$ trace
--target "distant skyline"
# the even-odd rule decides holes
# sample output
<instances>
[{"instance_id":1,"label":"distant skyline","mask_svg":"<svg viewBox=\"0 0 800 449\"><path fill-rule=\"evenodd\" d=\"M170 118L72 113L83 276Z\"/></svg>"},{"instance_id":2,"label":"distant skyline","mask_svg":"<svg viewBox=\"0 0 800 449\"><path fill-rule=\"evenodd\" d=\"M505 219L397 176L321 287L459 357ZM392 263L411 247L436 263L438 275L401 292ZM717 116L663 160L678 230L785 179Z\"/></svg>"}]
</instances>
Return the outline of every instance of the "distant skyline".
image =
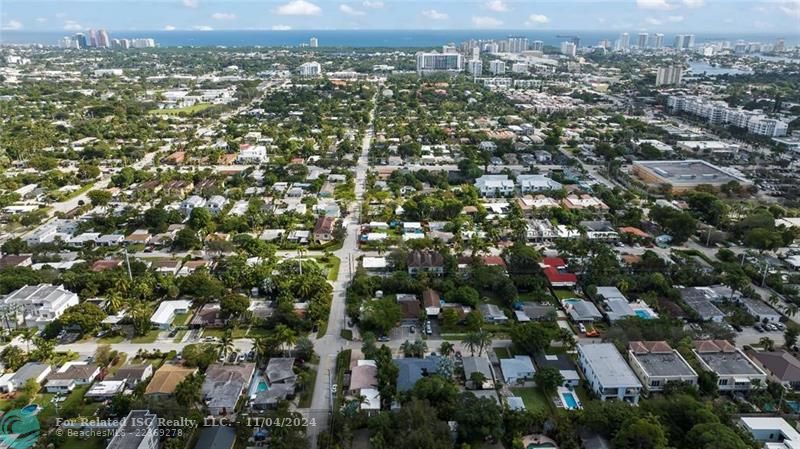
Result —
<instances>
[{"instance_id":1,"label":"distant skyline","mask_svg":"<svg viewBox=\"0 0 800 449\"><path fill-rule=\"evenodd\" d=\"M175 30L209 31L214 30L426 30L599 30L636 32L757 34L770 33L800 34L800 0L631 0L621 1L584 0L538 1L485 0L467 1L363 0L344 1L314 0L3 0L0 22L1 31L61 31L66 35L85 30L103 28L116 31Z\"/></svg>"}]
</instances>

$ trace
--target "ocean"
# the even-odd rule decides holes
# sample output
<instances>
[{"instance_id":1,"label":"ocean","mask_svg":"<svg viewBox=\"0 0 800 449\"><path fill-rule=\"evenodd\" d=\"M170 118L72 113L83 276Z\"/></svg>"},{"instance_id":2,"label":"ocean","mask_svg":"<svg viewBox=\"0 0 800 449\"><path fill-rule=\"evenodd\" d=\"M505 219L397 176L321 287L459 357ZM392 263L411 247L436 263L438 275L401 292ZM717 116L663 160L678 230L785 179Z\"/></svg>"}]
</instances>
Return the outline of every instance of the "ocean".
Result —
<instances>
[{"instance_id":1,"label":"ocean","mask_svg":"<svg viewBox=\"0 0 800 449\"><path fill-rule=\"evenodd\" d=\"M318 37L320 47L350 47L427 48L437 47L450 42L457 43L471 39L502 39L511 35L528 37L531 41L540 40L546 44L556 46L573 35L580 37L582 46L594 45L605 38L612 42L620 36L618 31L527 30L300 30L278 31L268 30L162 31L119 31L109 30L110 38L154 38L160 47L194 46L199 47L221 46L230 47L292 47L307 43L310 37ZM3 30L0 34L0 44L30 44L57 45L60 38L75 33L63 31L48 31L44 32ZM754 34L696 33L696 43L725 40L733 42L739 39L752 42L771 43L777 38L784 38L787 47L800 44L800 35L768 34ZM667 47L672 44L674 34L665 34L664 42ZM630 31L631 42L636 41L636 32Z\"/></svg>"}]
</instances>

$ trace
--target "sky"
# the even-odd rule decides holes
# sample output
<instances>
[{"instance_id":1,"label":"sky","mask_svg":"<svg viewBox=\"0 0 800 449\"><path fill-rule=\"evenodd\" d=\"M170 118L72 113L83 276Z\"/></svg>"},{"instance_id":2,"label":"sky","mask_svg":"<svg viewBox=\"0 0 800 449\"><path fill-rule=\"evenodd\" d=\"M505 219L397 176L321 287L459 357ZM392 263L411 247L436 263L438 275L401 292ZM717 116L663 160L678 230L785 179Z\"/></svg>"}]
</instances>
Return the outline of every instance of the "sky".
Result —
<instances>
[{"instance_id":1,"label":"sky","mask_svg":"<svg viewBox=\"0 0 800 449\"><path fill-rule=\"evenodd\" d=\"M661 32L694 32L783 33L800 34L800 0L467 0L336 0L0 0L0 30L77 32L91 28L115 30L258 30L416 29L611 30Z\"/></svg>"}]
</instances>

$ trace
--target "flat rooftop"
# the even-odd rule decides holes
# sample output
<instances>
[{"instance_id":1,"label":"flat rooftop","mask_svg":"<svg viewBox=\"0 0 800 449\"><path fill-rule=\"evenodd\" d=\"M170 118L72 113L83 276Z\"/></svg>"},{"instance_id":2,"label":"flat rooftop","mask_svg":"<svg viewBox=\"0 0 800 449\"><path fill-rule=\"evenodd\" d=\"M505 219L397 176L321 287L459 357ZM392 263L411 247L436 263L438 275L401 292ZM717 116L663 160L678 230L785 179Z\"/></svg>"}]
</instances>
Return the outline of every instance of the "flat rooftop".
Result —
<instances>
[{"instance_id":1,"label":"flat rooftop","mask_svg":"<svg viewBox=\"0 0 800 449\"><path fill-rule=\"evenodd\" d=\"M578 344L579 350L590 365L596 376L604 388L619 388L642 387L638 379L612 343L598 343L596 344Z\"/></svg>"},{"instance_id":2,"label":"flat rooftop","mask_svg":"<svg viewBox=\"0 0 800 449\"><path fill-rule=\"evenodd\" d=\"M716 352L712 353L694 352L700 358L719 375L757 375L762 374L753 364L752 362L739 352Z\"/></svg>"},{"instance_id":3,"label":"flat rooftop","mask_svg":"<svg viewBox=\"0 0 800 449\"><path fill-rule=\"evenodd\" d=\"M661 178L674 184L693 183L726 183L732 181L736 181L742 183L750 183L750 181L743 177L722 169L705 161L696 159L679 161L674 160L654 161L634 161L634 164L644 168Z\"/></svg>"},{"instance_id":4,"label":"flat rooftop","mask_svg":"<svg viewBox=\"0 0 800 449\"><path fill-rule=\"evenodd\" d=\"M674 352L668 353L658 353L634 354L634 356L639 362L646 372L651 376L689 376L696 375L695 371L680 357Z\"/></svg>"}]
</instances>

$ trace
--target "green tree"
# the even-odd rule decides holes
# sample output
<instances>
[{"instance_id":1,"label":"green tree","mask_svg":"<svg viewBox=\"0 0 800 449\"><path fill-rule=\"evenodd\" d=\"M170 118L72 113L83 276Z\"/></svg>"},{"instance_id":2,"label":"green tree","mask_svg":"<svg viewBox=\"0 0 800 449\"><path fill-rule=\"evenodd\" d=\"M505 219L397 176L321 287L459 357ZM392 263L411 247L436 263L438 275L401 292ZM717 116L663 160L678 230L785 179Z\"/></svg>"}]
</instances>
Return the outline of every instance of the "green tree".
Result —
<instances>
[{"instance_id":1,"label":"green tree","mask_svg":"<svg viewBox=\"0 0 800 449\"><path fill-rule=\"evenodd\" d=\"M28 252L29 248L27 242L17 237L4 241L1 248L3 254L10 254L17 255Z\"/></svg>"},{"instance_id":2,"label":"green tree","mask_svg":"<svg viewBox=\"0 0 800 449\"><path fill-rule=\"evenodd\" d=\"M542 389L545 393L550 394L554 393L558 387L562 385L564 381L564 379L559 370L555 368L546 366L537 370L534 375L534 380L537 386Z\"/></svg>"},{"instance_id":3,"label":"green tree","mask_svg":"<svg viewBox=\"0 0 800 449\"><path fill-rule=\"evenodd\" d=\"M104 190L92 190L87 193L87 196L91 202L95 206L104 207L111 201L112 197L111 192Z\"/></svg>"},{"instance_id":4,"label":"green tree","mask_svg":"<svg viewBox=\"0 0 800 449\"><path fill-rule=\"evenodd\" d=\"M686 440L691 442L692 447L696 449L749 449L752 447L744 442L740 436L729 427L717 422L711 423L699 424L690 430L687 435Z\"/></svg>"},{"instance_id":5,"label":"green tree","mask_svg":"<svg viewBox=\"0 0 800 449\"><path fill-rule=\"evenodd\" d=\"M80 332L83 334L91 333L98 328L107 315L100 307L93 303L84 302L77 305L67 308L58 319L58 323L65 328L71 328L75 327L80 328Z\"/></svg>"},{"instance_id":6,"label":"green tree","mask_svg":"<svg viewBox=\"0 0 800 449\"><path fill-rule=\"evenodd\" d=\"M617 433L613 441L615 448L622 449L667 449L668 445L668 441L663 428L653 417L640 417L628 420Z\"/></svg>"},{"instance_id":7,"label":"green tree","mask_svg":"<svg viewBox=\"0 0 800 449\"><path fill-rule=\"evenodd\" d=\"M188 223L189 227L195 230L200 231L210 231L210 227L212 223L212 216L209 210L203 207L197 207L192 209Z\"/></svg>"},{"instance_id":8,"label":"green tree","mask_svg":"<svg viewBox=\"0 0 800 449\"><path fill-rule=\"evenodd\" d=\"M178 383L175 389L175 398L179 404L185 407L195 407L202 399L202 394L201 390L204 376L200 374L191 374Z\"/></svg>"},{"instance_id":9,"label":"green tree","mask_svg":"<svg viewBox=\"0 0 800 449\"><path fill-rule=\"evenodd\" d=\"M202 243L198 235L196 230L186 227L177 232L172 242L172 248L176 251L188 251L202 248Z\"/></svg>"},{"instance_id":10,"label":"green tree","mask_svg":"<svg viewBox=\"0 0 800 449\"><path fill-rule=\"evenodd\" d=\"M250 301L248 297L240 294L229 294L224 296L220 302L220 313L223 318L240 318L246 313L250 305Z\"/></svg>"},{"instance_id":11,"label":"green tree","mask_svg":"<svg viewBox=\"0 0 800 449\"><path fill-rule=\"evenodd\" d=\"M0 353L0 360L5 368L11 371L15 371L25 364L27 357L26 353L22 349L17 346L11 345L7 345Z\"/></svg>"},{"instance_id":12,"label":"green tree","mask_svg":"<svg viewBox=\"0 0 800 449\"><path fill-rule=\"evenodd\" d=\"M380 299L368 301L363 307L362 317L361 315L362 326L367 329L372 329L381 335L385 335L398 323L402 316L401 306L392 297L386 297Z\"/></svg>"},{"instance_id":13,"label":"green tree","mask_svg":"<svg viewBox=\"0 0 800 449\"><path fill-rule=\"evenodd\" d=\"M502 416L501 409L494 400L484 397L478 398L474 394L468 392L460 394L459 398L454 416L454 420L458 423L458 436L460 441L472 444L484 441L489 438L499 439L502 434Z\"/></svg>"},{"instance_id":14,"label":"green tree","mask_svg":"<svg viewBox=\"0 0 800 449\"><path fill-rule=\"evenodd\" d=\"M551 340L553 340L555 333L553 329L541 323L531 322L525 323L518 323L511 327L510 331L512 343L517 349L524 352L529 355L533 356L549 348Z\"/></svg>"}]
</instances>

